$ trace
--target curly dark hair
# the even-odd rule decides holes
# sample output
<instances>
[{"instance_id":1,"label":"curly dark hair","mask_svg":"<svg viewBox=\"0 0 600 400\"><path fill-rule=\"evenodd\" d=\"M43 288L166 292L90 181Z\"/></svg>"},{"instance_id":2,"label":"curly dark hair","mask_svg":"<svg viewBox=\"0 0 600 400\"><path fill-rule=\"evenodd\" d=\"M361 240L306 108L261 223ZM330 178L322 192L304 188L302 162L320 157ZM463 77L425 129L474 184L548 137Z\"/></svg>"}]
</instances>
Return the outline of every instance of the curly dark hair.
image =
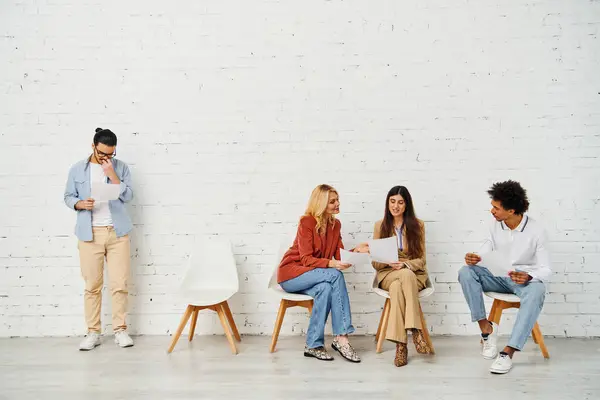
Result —
<instances>
[{"instance_id":1,"label":"curly dark hair","mask_svg":"<svg viewBox=\"0 0 600 400\"><path fill-rule=\"evenodd\" d=\"M514 210L516 215L522 215L529 209L529 202L526 191L520 184L519 182L509 180L507 181L494 183L487 192L489 194L490 198L501 203L502 207L506 210Z\"/></svg>"}]
</instances>

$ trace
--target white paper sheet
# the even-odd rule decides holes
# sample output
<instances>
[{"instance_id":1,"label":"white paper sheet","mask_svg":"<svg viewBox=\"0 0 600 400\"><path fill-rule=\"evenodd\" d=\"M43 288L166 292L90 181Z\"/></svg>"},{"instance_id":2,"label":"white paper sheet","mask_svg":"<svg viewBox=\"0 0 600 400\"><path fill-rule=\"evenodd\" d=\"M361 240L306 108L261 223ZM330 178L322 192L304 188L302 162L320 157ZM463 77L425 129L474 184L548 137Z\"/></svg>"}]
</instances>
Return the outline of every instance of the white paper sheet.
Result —
<instances>
[{"instance_id":1,"label":"white paper sheet","mask_svg":"<svg viewBox=\"0 0 600 400\"><path fill-rule=\"evenodd\" d=\"M341 262L350 264L355 265L362 265L371 263L371 259L368 253L361 253L351 252L341 248L340 252Z\"/></svg>"},{"instance_id":2,"label":"white paper sheet","mask_svg":"<svg viewBox=\"0 0 600 400\"><path fill-rule=\"evenodd\" d=\"M511 265L510 256L508 251L502 251L496 250L480 255L482 261L477 264L486 268L495 276L508 276L508 272L516 269Z\"/></svg>"},{"instance_id":3,"label":"white paper sheet","mask_svg":"<svg viewBox=\"0 0 600 400\"><path fill-rule=\"evenodd\" d=\"M120 185L116 184L110 184L100 183L94 182L91 186L91 193L90 197L98 202L103 201L115 200L119 198L120 190Z\"/></svg>"},{"instance_id":4,"label":"white paper sheet","mask_svg":"<svg viewBox=\"0 0 600 400\"><path fill-rule=\"evenodd\" d=\"M397 240L395 236L391 236L391 237L383 239L372 240L368 241L369 248L369 252L373 261L384 263L398 262L398 247Z\"/></svg>"}]
</instances>

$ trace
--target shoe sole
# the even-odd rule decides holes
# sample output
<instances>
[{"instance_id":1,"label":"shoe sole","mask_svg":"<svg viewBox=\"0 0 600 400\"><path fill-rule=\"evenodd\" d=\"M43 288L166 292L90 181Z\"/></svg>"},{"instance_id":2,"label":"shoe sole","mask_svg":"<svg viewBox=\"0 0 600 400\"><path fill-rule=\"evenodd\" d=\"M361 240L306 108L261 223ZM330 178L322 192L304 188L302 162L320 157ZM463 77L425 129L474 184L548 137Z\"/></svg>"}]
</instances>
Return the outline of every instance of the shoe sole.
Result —
<instances>
[{"instance_id":1,"label":"shoe sole","mask_svg":"<svg viewBox=\"0 0 600 400\"><path fill-rule=\"evenodd\" d=\"M94 347L90 348L79 348L79 351L90 351L94 349L100 345L100 343L96 344L95 343Z\"/></svg>"},{"instance_id":2,"label":"shoe sole","mask_svg":"<svg viewBox=\"0 0 600 400\"><path fill-rule=\"evenodd\" d=\"M359 360L354 360L346 358L338 348L332 344L331 347L336 351L345 359L350 362L355 363L359 363L361 362L360 358Z\"/></svg>"},{"instance_id":3,"label":"shoe sole","mask_svg":"<svg viewBox=\"0 0 600 400\"><path fill-rule=\"evenodd\" d=\"M505 370L496 370L490 369L490 373L495 374L505 374L509 372L510 370L511 369Z\"/></svg>"},{"instance_id":4,"label":"shoe sole","mask_svg":"<svg viewBox=\"0 0 600 400\"><path fill-rule=\"evenodd\" d=\"M305 351L304 356L310 358L314 358L320 361L331 361L335 360L333 358L329 359L327 359L319 358L309 353L306 353Z\"/></svg>"},{"instance_id":5,"label":"shoe sole","mask_svg":"<svg viewBox=\"0 0 600 400\"><path fill-rule=\"evenodd\" d=\"M122 346L117 343L116 343L118 347L123 348L127 348L132 347L135 345L133 344Z\"/></svg>"}]
</instances>

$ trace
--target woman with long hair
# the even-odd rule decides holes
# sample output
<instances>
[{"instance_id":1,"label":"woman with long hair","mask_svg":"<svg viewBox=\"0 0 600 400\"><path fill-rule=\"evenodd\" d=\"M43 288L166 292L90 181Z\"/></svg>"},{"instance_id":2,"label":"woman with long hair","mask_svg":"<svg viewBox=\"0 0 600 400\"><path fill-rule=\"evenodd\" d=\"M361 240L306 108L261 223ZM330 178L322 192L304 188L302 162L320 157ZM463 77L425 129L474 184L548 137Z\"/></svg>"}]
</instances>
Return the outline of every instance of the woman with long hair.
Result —
<instances>
[{"instance_id":1,"label":"woman with long hair","mask_svg":"<svg viewBox=\"0 0 600 400\"><path fill-rule=\"evenodd\" d=\"M342 271L351 266L340 261L340 251L343 247L341 236L341 222L334 217L339 213L340 202L337 191L331 186L322 184L316 187L311 194L305 214L300 219L296 237L291 247L284 255L278 270L278 282L286 292L307 294L315 299L307 333L304 355L327 361L334 360L324 347L324 331L327 318L330 310L334 337L332 348L337 351L346 359L353 362L360 362L360 358L348 340L348 334L353 333L349 298L344 277ZM368 245L362 244L351 251L368 252Z\"/></svg>"},{"instance_id":2,"label":"woman with long hair","mask_svg":"<svg viewBox=\"0 0 600 400\"><path fill-rule=\"evenodd\" d=\"M395 236L398 242L398 262L388 264L376 262L372 263L375 270L379 287L389 292L391 306L387 332L383 332L386 339L396 343L396 351L394 363L397 367L406 365L408 361L407 352L407 331L412 331L412 337L418 353L423 354L431 354L432 350L427 343L422 332L426 327L421 326L420 311L420 305L418 295L419 291L425 288L428 277L426 264L424 223L416 217L411 195L405 186L395 186L388 192L385 203L384 218L376 223L374 229L374 239L388 238Z\"/></svg>"}]
</instances>

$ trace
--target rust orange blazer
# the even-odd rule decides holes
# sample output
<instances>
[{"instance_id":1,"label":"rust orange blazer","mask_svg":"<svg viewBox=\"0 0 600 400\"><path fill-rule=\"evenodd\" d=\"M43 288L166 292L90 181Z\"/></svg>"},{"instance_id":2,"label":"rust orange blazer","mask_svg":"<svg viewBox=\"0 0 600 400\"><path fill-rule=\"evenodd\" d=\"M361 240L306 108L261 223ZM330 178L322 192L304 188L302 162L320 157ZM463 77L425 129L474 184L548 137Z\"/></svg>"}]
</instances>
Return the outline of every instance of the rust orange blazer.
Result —
<instances>
[{"instance_id":1,"label":"rust orange blazer","mask_svg":"<svg viewBox=\"0 0 600 400\"><path fill-rule=\"evenodd\" d=\"M343 247L341 236L341 225L340 221L336 219L333 224L329 224L324 235L319 234L316 228L317 222L315 218L311 216L303 216L300 220L297 233L292 246L284 255L278 269L278 282L280 283L297 277L308 271L318 268L327 268L329 261L334 257L339 260L340 258L340 251Z\"/></svg>"}]
</instances>

